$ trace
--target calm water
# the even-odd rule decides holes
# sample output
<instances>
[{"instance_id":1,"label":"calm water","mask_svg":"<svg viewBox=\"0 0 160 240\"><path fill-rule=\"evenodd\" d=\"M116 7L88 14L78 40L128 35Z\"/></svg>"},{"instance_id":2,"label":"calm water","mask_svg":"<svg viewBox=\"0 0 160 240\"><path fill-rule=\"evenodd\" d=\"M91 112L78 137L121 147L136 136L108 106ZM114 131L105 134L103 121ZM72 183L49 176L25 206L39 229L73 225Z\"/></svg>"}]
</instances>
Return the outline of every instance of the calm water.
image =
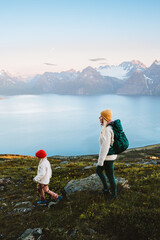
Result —
<instances>
[{"instance_id":1,"label":"calm water","mask_svg":"<svg viewBox=\"0 0 160 240\"><path fill-rule=\"evenodd\" d=\"M124 129L130 141L130 147L138 147L153 144L160 143L160 112L159 108L160 104L160 97L131 97L111 95L91 96L71 96L49 95L42 95L38 96L32 95L22 95L20 96L16 96L6 97L0 101L0 154L16 154L33 155L39 149L46 149L48 156L57 155L72 155L95 154L99 152L99 145L98 141L100 130L99 119L98 119L100 111L109 108L114 112L113 119L120 118L122 121Z\"/></svg>"}]
</instances>

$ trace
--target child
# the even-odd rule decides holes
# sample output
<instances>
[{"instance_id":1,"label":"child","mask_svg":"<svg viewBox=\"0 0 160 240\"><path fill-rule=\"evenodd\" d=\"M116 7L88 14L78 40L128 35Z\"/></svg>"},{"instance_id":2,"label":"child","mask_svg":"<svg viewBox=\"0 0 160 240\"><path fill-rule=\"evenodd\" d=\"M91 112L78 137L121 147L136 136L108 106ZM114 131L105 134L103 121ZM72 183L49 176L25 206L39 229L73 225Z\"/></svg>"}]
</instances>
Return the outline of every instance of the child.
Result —
<instances>
[{"instance_id":1,"label":"child","mask_svg":"<svg viewBox=\"0 0 160 240\"><path fill-rule=\"evenodd\" d=\"M37 175L33 180L38 183L37 186L38 191L40 195L40 201L37 202L37 204L44 204L48 202L45 199L45 193L49 195L57 201L55 202L60 202L58 201L62 200L62 196L59 195L49 190L48 184L49 184L50 179L52 176L52 170L49 162L47 159L47 155L45 151L43 150L38 150L35 155L39 159L39 163L38 168Z\"/></svg>"}]
</instances>

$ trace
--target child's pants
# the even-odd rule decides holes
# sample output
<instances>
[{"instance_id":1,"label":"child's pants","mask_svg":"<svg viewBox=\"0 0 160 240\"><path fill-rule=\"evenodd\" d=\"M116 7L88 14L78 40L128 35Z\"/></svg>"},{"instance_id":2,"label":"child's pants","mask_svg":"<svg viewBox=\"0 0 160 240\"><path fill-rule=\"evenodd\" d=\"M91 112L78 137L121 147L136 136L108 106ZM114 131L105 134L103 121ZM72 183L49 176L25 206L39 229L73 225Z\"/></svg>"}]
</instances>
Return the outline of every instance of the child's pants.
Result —
<instances>
[{"instance_id":1,"label":"child's pants","mask_svg":"<svg viewBox=\"0 0 160 240\"><path fill-rule=\"evenodd\" d=\"M40 198L42 201L45 200L45 193L49 195L55 199L55 201L58 197L58 194L54 193L55 192L50 191L48 185L46 185L38 183L37 186L38 191L40 195Z\"/></svg>"},{"instance_id":2,"label":"child's pants","mask_svg":"<svg viewBox=\"0 0 160 240\"><path fill-rule=\"evenodd\" d=\"M114 161L104 161L104 162L103 166L97 166L97 167L96 171L100 178L103 184L104 189L108 189L106 178L104 174L104 169L106 173L106 174L110 184L111 188L111 190L114 196L116 197L117 195L117 185L115 180L114 171L114 165L113 167Z\"/></svg>"}]
</instances>

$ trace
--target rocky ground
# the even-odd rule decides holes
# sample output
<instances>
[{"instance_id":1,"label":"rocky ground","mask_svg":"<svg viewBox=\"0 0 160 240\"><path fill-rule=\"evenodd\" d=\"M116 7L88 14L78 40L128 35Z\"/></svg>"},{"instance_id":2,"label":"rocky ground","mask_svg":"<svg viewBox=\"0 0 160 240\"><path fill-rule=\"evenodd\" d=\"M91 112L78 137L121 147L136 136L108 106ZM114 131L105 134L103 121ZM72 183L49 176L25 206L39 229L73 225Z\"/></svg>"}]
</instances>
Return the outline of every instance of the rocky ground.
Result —
<instances>
[{"instance_id":1,"label":"rocky ground","mask_svg":"<svg viewBox=\"0 0 160 240\"><path fill-rule=\"evenodd\" d=\"M98 155L69 157L55 156L49 158L53 171L53 176L50 185L50 189L63 196L63 200L57 204L47 196L48 203L43 206L37 206L36 202L39 198L33 178L36 174L38 162L35 157L15 155L0 155L0 217L1 221L0 228L0 239L11 240L17 239L21 240L37 239L41 240L46 239L77 239L84 239L127 240L137 239L144 240L158 240L160 224L159 220L160 216L160 145L151 146L129 150L124 153L119 155L115 163L115 173L118 186L118 197L115 201L97 193L102 189L102 185L95 173Z\"/></svg>"}]
</instances>

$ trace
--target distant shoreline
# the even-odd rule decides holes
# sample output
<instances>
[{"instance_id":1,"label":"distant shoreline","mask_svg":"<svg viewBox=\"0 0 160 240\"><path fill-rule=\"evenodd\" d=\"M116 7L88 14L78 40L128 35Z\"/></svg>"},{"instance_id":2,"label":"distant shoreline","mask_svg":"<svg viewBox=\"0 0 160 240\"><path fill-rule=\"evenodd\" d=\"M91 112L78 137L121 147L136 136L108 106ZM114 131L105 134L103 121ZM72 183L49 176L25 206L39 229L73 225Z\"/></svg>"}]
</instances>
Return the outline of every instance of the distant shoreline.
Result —
<instances>
[{"instance_id":1,"label":"distant shoreline","mask_svg":"<svg viewBox=\"0 0 160 240\"><path fill-rule=\"evenodd\" d=\"M117 155L119 155L123 154L134 151L149 150L160 148L160 144L158 143L159 144L147 145L142 147L130 148L123 152L123 153ZM65 158L63 159L67 158L71 158L82 157L88 156L91 157L98 156L98 154L88 154L84 155L79 155L71 156L73 155L67 156L57 155L49 156L47 157L60 158Z\"/></svg>"},{"instance_id":2,"label":"distant shoreline","mask_svg":"<svg viewBox=\"0 0 160 240\"><path fill-rule=\"evenodd\" d=\"M48 158L62 159L66 159L70 158L74 159L78 158L91 157L98 157L98 154L85 154L87 155L83 154L85 155L74 155L76 156L72 155L66 156L60 155L56 155L48 156ZM127 152L132 152L146 150L157 150L155 149L160 148L160 144L155 144L153 145L148 145L141 147L127 149L126 151L118 155L129 153ZM14 157L19 156L30 157L34 158L34 156L29 155L13 154L2 154L1 152L0 156L16 156Z\"/></svg>"}]
</instances>

